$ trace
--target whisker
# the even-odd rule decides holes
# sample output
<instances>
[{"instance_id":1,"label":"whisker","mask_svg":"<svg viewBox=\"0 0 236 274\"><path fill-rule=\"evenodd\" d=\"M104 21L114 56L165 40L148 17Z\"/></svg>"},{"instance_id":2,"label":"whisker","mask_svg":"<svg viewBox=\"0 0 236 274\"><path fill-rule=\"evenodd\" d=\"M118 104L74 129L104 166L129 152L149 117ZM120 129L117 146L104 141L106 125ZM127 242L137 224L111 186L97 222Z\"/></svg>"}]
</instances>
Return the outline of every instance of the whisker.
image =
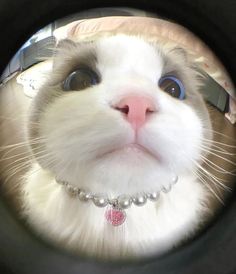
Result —
<instances>
[{"instance_id":1,"label":"whisker","mask_svg":"<svg viewBox=\"0 0 236 274\"><path fill-rule=\"evenodd\" d=\"M26 172L30 175L34 174L34 173L39 171L43 169L40 167L39 168L35 170L35 169L31 171ZM58 160L56 159L51 159L48 163L48 165L50 165L54 163L54 162Z\"/></svg>"},{"instance_id":2,"label":"whisker","mask_svg":"<svg viewBox=\"0 0 236 274\"><path fill-rule=\"evenodd\" d=\"M208 183L202 176L203 175L200 175L197 171L193 173L195 173L195 174L200 180L204 185L204 186L208 188L210 192L214 195L221 204L224 205L224 201L223 200L212 188Z\"/></svg>"},{"instance_id":3,"label":"whisker","mask_svg":"<svg viewBox=\"0 0 236 274\"><path fill-rule=\"evenodd\" d=\"M203 151L209 153L207 154L212 154L213 156L213 153L220 153L216 155L223 157L221 158L223 158L227 160L230 160L226 158L219 154L227 155L231 157L236 156L236 154L230 153L228 153L220 151L213 149L208 149L207 147L199 146L199 148Z\"/></svg>"},{"instance_id":4,"label":"whisker","mask_svg":"<svg viewBox=\"0 0 236 274\"><path fill-rule=\"evenodd\" d=\"M214 176L210 173L209 172L205 172L205 171L199 168L198 171L200 174L210 180L210 182L222 189L222 190L229 191L229 192L233 190L232 189L221 182L220 183L220 179L219 181L216 176Z\"/></svg>"},{"instance_id":5,"label":"whisker","mask_svg":"<svg viewBox=\"0 0 236 274\"><path fill-rule=\"evenodd\" d=\"M235 163L232 161L216 153L215 152L208 149L204 149L204 148L200 146L202 151L204 151L208 153L217 157L218 158L222 159L222 160L231 164L234 166L236 166L236 163Z\"/></svg>"},{"instance_id":6,"label":"whisker","mask_svg":"<svg viewBox=\"0 0 236 274\"><path fill-rule=\"evenodd\" d=\"M17 189L19 185L24 179L25 174L24 176L23 174L17 184L12 184L10 189L9 187L7 190L8 192L13 191ZM30 171L29 169L27 172L27 174L30 176L39 171L43 168L39 167L38 169L34 169ZM4 183L8 182L12 176L13 176L18 172L14 172L14 173L7 177L4 181ZM54 163L56 159L52 159L54 160L49 161L49 164L53 164Z\"/></svg>"},{"instance_id":7,"label":"whisker","mask_svg":"<svg viewBox=\"0 0 236 274\"><path fill-rule=\"evenodd\" d=\"M7 171L9 174L4 181L5 181L5 183L9 181L12 177L22 170L26 168L31 166L34 161L33 159L34 158L30 159L29 160L22 163L20 163L11 167L12 168L7 169ZM51 157L51 154L49 153L38 157L39 160L45 159L47 156L47 158Z\"/></svg>"},{"instance_id":8,"label":"whisker","mask_svg":"<svg viewBox=\"0 0 236 274\"><path fill-rule=\"evenodd\" d=\"M15 158L16 158L22 155L25 156L23 155L27 155L31 154L30 150L26 150L26 151L19 153L15 154L11 156L6 157L8 153L9 154L10 152L9 151L3 154L1 158L0 157L0 162L5 160L9 160ZM40 145L42 146L37 146L37 150L38 149L44 148L44 144ZM36 153L35 151L34 154ZM42 151L41 149L40 151Z\"/></svg>"},{"instance_id":9,"label":"whisker","mask_svg":"<svg viewBox=\"0 0 236 274\"><path fill-rule=\"evenodd\" d=\"M214 141L207 141L203 139L202 140L202 144L207 146L210 147L212 146L213 147L221 149L224 151L228 151L224 149L223 146L229 148L235 149L236 151L236 146L227 144L225 143L218 142L213 140Z\"/></svg>"},{"instance_id":10,"label":"whisker","mask_svg":"<svg viewBox=\"0 0 236 274\"><path fill-rule=\"evenodd\" d=\"M25 162L24 160L27 159L29 159L29 161L33 161L34 157L40 158L40 155L43 154L42 157L45 155L49 155L47 153L47 151L41 151L43 150L39 151L35 153L34 154L34 155L28 153L28 155L24 157L22 157L12 162L5 166L7 167L4 168L8 169L7 168L17 163L21 163L22 161Z\"/></svg>"},{"instance_id":11,"label":"whisker","mask_svg":"<svg viewBox=\"0 0 236 274\"><path fill-rule=\"evenodd\" d=\"M222 146L228 147L231 148L236 149L236 145L228 144L221 142L213 140L209 140L211 139L207 140L206 138L201 138L201 141L207 145L209 146L212 145L217 147Z\"/></svg>"},{"instance_id":12,"label":"whisker","mask_svg":"<svg viewBox=\"0 0 236 274\"><path fill-rule=\"evenodd\" d=\"M219 181L221 181L225 183L227 182L225 181L220 178L219 178L216 176L212 174L197 162L195 160L191 160L194 164L206 174L210 176L210 178L212 178L220 182L218 183L222 185L222 186L226 186Z\"/></svg>"},{"instance_id":13,"label":"whisker","mask_svg":"<svg viewBox=\"0 0 236 274\"><path fill-rule=\"evenodd\" d=\"M213 162L208 159L202 155L200 156L202 160L202 161L214 170L220 173L225 174L236 175L232 172L228 171L217 165Z\"/></svg>"},{"instance_id":14,"label":"whisker","mask_svg":"<svg viewBox=\"0 0 236 274\"><path fill-rule=\"evenodd\" d=\"M216 135L222 136L229 140L233 141L234 143L235 141L236 140L232 138L227 135L212 129L203 128L204 131L209 131L215 134Z\"/></svg>"},{"instance_id":15,"label":"whisker","mask_svg":"<svg viewBox=\"0 0 236 274\"><path fill-rule=\"evenodd\" d=\"M28 146L30 144L36 144L40 141L38 140L42 141L46 141L47 139L43 137L37 137L37 138L25 140L26 141L21 142L8 145L0 146L0 151L3 150L10 148L21 147Z\"/></svg>"},{"instance_id":16,"label":"whisker","mask_svg":"<svg viewBox=\"0 0 236 274\"><path fill-rule=\"evenodd\" d=\"M30 150L28 148L27 150L13 155L6 157L10 152L11 154L13 150L9 151L11 150L5 152L0 159L0 161L9 160L13 158L19 157L19 156L27 154L25 155L29 155L30 154ZM44 147L44 144L43 144L39 146L36 147L39 149Z\"/></svg>"},{"instance_id":17,"label":"whisker","mask_svg":"<svg viewBox=\"0 0 236 274\"><path fill-rule=\"evenodd\" d=\"M207 151L211 151L216 152L227 155L232 156L236 156L236 153L232 153L220 148L221 147L217 147L217 149L216 149L212 147L207 146L203 144L204 145L200 145L200 148L203 148Z\"/></svg>"}]
</instances>

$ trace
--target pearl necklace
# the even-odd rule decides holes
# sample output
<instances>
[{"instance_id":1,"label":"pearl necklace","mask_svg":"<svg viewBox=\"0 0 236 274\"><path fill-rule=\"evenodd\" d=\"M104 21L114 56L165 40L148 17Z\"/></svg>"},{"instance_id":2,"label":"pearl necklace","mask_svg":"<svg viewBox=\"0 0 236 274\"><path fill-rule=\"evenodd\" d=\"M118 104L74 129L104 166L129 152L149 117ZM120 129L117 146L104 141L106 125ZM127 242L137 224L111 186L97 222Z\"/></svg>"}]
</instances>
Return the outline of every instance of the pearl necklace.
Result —
<instances>
[{"instance_id":1,"label":"pearl necklace","mask_svg":"<svg viewBox=\"0 0 236 274\"><path fill-rule=\"evenodd\" d=\"M124 210L129 208L132 204L136 206L141 206L145 205L148 200L154 202L158 201L160 194L160 192L167 193L170 191L172 186L178 182L178 176L174 176L172 179L170 184L168 188L162 187L161 191L157 191L145 193L134 195L128 195L124 194L119 196L115 198L110 198L105 194L92 194L91 192L87 192L77 187L75 187L68 183L68 182L57 179L56 178L56 182L64 187L67 193L73 197L77 197L81 202L85 202L92 201L94 205L101 208L108 207L105 213L105 217L108 222L109 223L114 226L118 226L124 223L126 218L126 214Z\"/></svg>"}]
</instances>

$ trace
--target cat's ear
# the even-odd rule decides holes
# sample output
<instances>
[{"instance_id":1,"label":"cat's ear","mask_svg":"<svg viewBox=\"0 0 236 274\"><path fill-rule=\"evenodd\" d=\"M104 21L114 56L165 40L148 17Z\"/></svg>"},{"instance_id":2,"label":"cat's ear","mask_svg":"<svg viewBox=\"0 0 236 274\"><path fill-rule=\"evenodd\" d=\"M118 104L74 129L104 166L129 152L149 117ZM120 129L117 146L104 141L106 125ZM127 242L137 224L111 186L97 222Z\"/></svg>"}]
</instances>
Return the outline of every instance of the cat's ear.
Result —
<instances>
[{"instance_id":1,"label":"cat's ear","mask_svg":"<svg viewBox=\"0 0 236 274\"><path fill-rule=\"evenodd\" d=\"M68 48L73 47L75 46L75 42L69 39L62 39L64 40L60 40L57 44L57 48L63 48L70 49Z\"/></svg>"},{"instance_id":2,"label":"cat's ear","mask_svg":"<svg viewBox=\"0 0 236 274\"><path fill-rule=\"evenodd\" d=\"M183 62L188 63L189 61L189 57L187 52L184 48L180 47L176 47L172 48L169 52L169 55L175 57L177 59L182 61Z\"/></svg>"},{"instance_id":3,"label":"cat's ear","mask_svg":"<svg viewBox=\"0 0 236 274\"><path fill-rule=\"evenodd\" d=\"M71 50L69 49L75 48L76 44L75 42L69 39L65 39L61 40L57 43L56 47L56 51L67 50Z\"/></svg>"},{"instance_id":4,"label":"cat's ear","mask_svg":"<svg viewBox=\"0 0 236 274\"><path fill-rule=\"evenodd\" d=\"M164 63L163 70L163 74L169 73L170 72L182 70L189 67L190 64L189 59L188 52L186 52L186 50L181 47L170 47L172 48L165 49L163 56Z\"/></svg>"}]
</instances>

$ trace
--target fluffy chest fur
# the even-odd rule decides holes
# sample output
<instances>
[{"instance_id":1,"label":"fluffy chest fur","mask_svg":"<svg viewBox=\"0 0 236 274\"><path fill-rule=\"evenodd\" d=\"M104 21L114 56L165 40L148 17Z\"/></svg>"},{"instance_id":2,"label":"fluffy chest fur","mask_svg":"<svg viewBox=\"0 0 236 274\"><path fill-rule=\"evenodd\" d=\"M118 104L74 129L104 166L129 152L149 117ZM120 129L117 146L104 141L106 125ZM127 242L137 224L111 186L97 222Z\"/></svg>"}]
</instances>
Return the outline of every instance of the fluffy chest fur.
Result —
<instances>
[{"instance_id":1,"label":"fluffy chest fur","mask_svg":"<svg viewBox=\"0 0 236 274\"><path fill-rule=\"evenodd\" d=\"M184 177L173 187L172 191L166 194L162 192L158 202L148 202L144 207L132 207L126 210L127 218L124 224L118 227L114 227L107 223L105 216L106 209L95 207L91 202L83 203L66 193L62 186L58 185L50 174L42 170L38 171L39 167L36 164L33 169L33 174L27 180L23 190L28 194L25 197L26 205L26 213L30 218L30 220L40 233L46 236L46 238L60 243L62 247L80 254L86 254L90 256L101 257L110 259L136 257L143 257L161 254L174 246L178 245L180 241L189 237L198 229L201 224L202 216L203 212L208 214L205 202L207 198L207 194L200 183L191 176Z\"/></svg>"},{"instance_id":2,"label":"fluffy chest fur","mask_svg":"<svg viewBox=\"0 0 236 274\"><path fill-rule=\"evenodd\" d=\"M22 200L24 205L24 213L28 220L39 232L55 242L71 250L105 258L124 258L128 256L144 256L150 254L160 254L178 244L198 229L207 211L206 205L208 193L204 186L197 180L197 170L202 160L204 139L211 143L210 122L203 100L198 92L197 75L188 60L187 56L181 49L149 42L142 38L123 35L117 35L80 43L70 41L65 41L58 46L58 52L54 59L54 68L47 82L40 90L31 107L28 129L29 142L36 162L24 179ZM132 206L126 210L127 218L124 224L118 227L111 226L104 218L106 208L98 208L90 201L86 203L68 195L63 187L56 183L56 178L68 182L72 185L93 193L105 193L110 197L117 197L124 194L132 196L153 191L161 192L158 202L148 202L142 207ZM168 194L160 191L164 188L168 188L174 175L179 178L177 183Z\"/></svg>"}]
</instances>

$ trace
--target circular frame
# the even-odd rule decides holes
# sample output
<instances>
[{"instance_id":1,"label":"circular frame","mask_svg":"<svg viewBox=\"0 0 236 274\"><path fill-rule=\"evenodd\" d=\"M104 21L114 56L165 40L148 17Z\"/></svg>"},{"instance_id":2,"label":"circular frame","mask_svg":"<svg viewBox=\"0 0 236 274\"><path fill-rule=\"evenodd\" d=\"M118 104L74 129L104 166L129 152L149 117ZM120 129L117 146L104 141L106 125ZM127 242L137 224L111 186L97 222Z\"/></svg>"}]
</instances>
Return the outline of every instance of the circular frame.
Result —
<instances>
[{"instance_id":1,"label":"circular frame","mask_svg":"<svg viewBox=\"0 0 236 274\"><path fill-rule=\"evenodd\" d=\"M164 274L192 274L196 273L209 274L231 274L236 273L236 263L235 259L236 249L236 220L235 216L236 208L235 194L231 201L210 227L193 241L185 246L166 256L136 263L113 264L100 263L80 257L73 257L43 242L24 226L9 208L3 197L0 201L0 259L1 273L11 273L24 274L28 273L39 274L45 273L70 274L81 273L88 274L92 273L131 274L153 273ZM196 34L212 48L216 54L225 65L234 82L233 73L236 69L235 59L236 45L236 38L233 34L236 28L235 12L236 8L236 1L232 0L200 0L196 1L188 0L148 0L125 1L115 0L111 1L61 0L1 0L0 5L1 34L2 38L0 69L1 73L13 55L28 38L39 29L54 20L73 13L93 8L119 6L127 6L133 8L143 9L167 18L172 19L188 28Z\"/></svg>"}]
</instances>

